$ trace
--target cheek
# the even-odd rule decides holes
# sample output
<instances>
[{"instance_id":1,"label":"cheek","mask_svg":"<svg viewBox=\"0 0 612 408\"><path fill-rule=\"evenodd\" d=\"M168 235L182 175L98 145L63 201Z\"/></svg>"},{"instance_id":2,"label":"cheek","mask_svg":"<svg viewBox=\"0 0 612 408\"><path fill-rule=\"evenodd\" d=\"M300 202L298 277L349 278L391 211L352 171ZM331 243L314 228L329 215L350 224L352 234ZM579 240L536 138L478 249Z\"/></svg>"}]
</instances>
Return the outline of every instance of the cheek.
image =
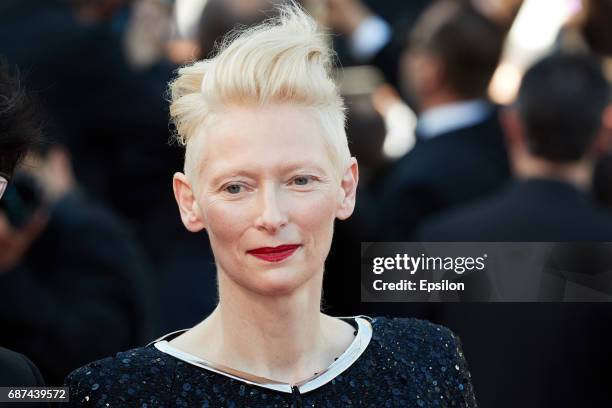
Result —
<instances>
[{"instance_id":1,"label":"cheek","mask_svg":"<svg viewBox=\"0 0 612 408\"><path fill-rule=\"evenodd\" d=\"M249 224L249 220L244 206L237 202L225 202L217 200L218 201L202 202L201 206L206 227L213 249L215 249L216 243L220 243L237 242L242 233Z\"/></svg>"},{"instance_id":2,"label":"cheek","mask_svg":"<svg viewBox=\"0 0 612 408\"><path fill-rule=\"evenodd\" d=\"M325 191L308 197L304 197L295 204L296 211L293 212L293 220L298 226L304 235L303 238L313 242L309 243L315 250L324 252L321 256L325 257L330 246L333 233L333 225L337 208L336 201L336 197L333 192Z\"/></svg>"}]
</instances>

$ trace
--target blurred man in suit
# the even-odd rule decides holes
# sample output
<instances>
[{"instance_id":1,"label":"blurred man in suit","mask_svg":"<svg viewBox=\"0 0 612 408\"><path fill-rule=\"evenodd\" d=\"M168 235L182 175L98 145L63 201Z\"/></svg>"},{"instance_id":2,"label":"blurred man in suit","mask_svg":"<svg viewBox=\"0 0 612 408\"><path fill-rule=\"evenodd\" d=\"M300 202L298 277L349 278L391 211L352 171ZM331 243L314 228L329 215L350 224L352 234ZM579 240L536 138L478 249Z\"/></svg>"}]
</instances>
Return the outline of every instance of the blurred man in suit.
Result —
<instances>
[{"instance_id":1,"label":"blurred man in suit","mask_svg":"<svg viewBox=\"0 0 612 408\"><path fill-rule=\"evenodd\" d=\"M516 108L508 110L502 115L515 179L502 191L471 206L450 213L424 227L421 236L424 240L448 241L612 241L612 217L595 209L586 196L598 152L603 151L602 120L608 101L609 90L598 63L586 57L552 56L538 63L526 74L519 92Z\"/></svg>"},{"instance_id":2,"label":"blurred man in suit","mask_svg":"<svg viewBox=\"0 0 612 408\"><path fill-rule=\"evenodd\" d=\"M0 344L25 354L37 364L49 384L60 384L67 373L85 362L152 339L153 313L150 301L154 296L150 286L149 267L125 225L105 208L77 189L67 155L57 147L48 148L40 143L32 144L32 140L43 139L36 107L17 77L3 64L0 68L0 184L8 186L0 202L0 328ZM0 380L7 385L39 385L40 376L23 357L3 350L0 354ZM28 152L25 165L14 171L17 163Z\"/></svg>"},{"instance_id":3,"label":"blurred man in suit","mask_svg":"<svg viewBox=\"0 0 612 408\"><path fill-rule=\"evenodd\" d=\"M146 342L154 337L157 308L151 303L156 301L155 290L149 273L150 267L133 236L124 223L106 208L90 198L75 183L66 154L57 146L45 152L34 150L29 153L25 163L15 174L14 183L6 193L5 202L0 204L0 327L0 344L27 355L40 369L48 384L59 385L67 373L86 361Z\"/></svg>"},{"instance_id":4,"label":"blurred man in suit","mask_svg":"<svg viewBox=\"0 0 612 408\"><path fill-rule=\"evenodd\" d=\"M410 45L403 58L403 73L408 90L418 105L417 143L411 151L397 162L383 186L377 205L380 210L374 224L381 235L371 237L382 240L408 240L412 236L415 226L427 216L479 197L498 188L509 177L509 168L496 108L487 100L488 85L499 61L504 39L504 30L480 14L467 2L444 0L437 2L425 11L411 34Z\"/></svg>"},{"instance_id":5,"label":"blurred man in suit","mask_svg":"<svg viewBox=\"0 0 612 408\"><path fill-rule=\"evenodd\" d=\"M601 150L602 116L608 102L609 91L598 64L587 57L553 56L541 61L528 71L521 86L516 107L503 114L511 159L516 179L501 191L475 204L449 213L423 227L419 237L424 241L612 241L612 218L596 209L588 200L587 189L597 151ZM449 326L461 336L481 406L501 408L528 407L546 408L607 406L612 399L609 368L612 363L611 343L612 303L499 303L477 304L471 303L441 304L435 321Z\"/></svg>"},{"instance_id":6,"label":"blurred man in suit","mask_svg":"<svg viewBox=\"0 0 612 408\"><path fill-rule=\"evenodd\" d=\"M499 60L504 38L504 30L478 13L469 3L443 0L434 3L426 10L415 26L404 58L407 62L402 73L406 79L408 90L418 102L420 112L417 131L418 140L415 147L366 190L359 189L360 197L350 224L357 226L351 236L355 242L376 241L401 241L410 239L418 222L436 212L477 197L498 187L508 178L509 172L503 139L495 107L486 99L487 87ZM326 277L326 297L334 312L348 314L358 311L379 314L407 315L430 319L431 305L411 303L401 304L359 304L359 281L354 281L352 291L339 291L333 281L341 278ZM360 270L359 258L332 251L331 259L341 259L346 270ZM338 6L352 3L339 1L332 3ZM353 255L360 245L353 245Z\"/></svg>"},{"instance_id":7,"label":"blurred man in suit","mask_svg":"<svg viewBox=\"0 0 612 408\"><path fill-rule=\"evenodd\" d=\"M33 142L40 137L39 125L35 115L35 110L30 100L20 87L17 79L10 75L7 64L1 61L0 69L0 200L14 172L15 167ZM4 348L0 347L0 386L44 386L44 381L38 370L27 357Z\"/></svg>"}]
</instances>

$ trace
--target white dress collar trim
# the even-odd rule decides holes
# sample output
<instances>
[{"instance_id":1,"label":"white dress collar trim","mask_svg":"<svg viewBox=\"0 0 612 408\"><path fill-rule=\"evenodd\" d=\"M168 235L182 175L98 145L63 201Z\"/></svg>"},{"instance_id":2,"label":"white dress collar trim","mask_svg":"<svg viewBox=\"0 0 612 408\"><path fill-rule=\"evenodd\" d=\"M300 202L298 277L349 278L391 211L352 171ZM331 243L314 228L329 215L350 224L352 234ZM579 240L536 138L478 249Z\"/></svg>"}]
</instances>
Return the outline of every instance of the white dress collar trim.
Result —
<instances>
[{"instance_id":1,"label":"white dress collar trim","mask_svg":"<svg viewBox=\"0 0 612 408\"><path fill-rule=\"evenodd\" d=\"M160 351L192 365L205 369L248 384L287 393L293 393L295 387L302 394L318 388L331 381L351 366L363 353L370 342L373 331L370 318L366 316L357 316L353 317L340 317L340 319L347 320L354 319L358 325L357 334L352 342L342 355L327 368L313 376L294 384L285 383L258 376L205 360L201 358L173 347L166 339L172 335L184 332L189 329L176 331L165 335L151 343Z\"/></svg>"}]
</instances>

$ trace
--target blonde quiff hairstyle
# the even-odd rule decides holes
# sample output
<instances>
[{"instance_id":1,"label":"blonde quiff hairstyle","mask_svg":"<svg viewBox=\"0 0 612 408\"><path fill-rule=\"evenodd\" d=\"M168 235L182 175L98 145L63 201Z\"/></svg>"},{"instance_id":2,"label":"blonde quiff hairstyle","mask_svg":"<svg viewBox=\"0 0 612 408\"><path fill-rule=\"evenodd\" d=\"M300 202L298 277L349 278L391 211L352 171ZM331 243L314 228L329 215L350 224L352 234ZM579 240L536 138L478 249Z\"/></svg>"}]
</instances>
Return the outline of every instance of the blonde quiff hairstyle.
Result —
<instances>
[{"instance_id":1,"label":"blonde quiff hairstyle","mask_svg":"<svg viewBox=\"0 0 612 408\"><path fill-rule=\"evenodd\" d=\"M330 157L340 179L351 158L348 146L345 128L345 107L330 73L335 55L328 45L326 35L318 30L317 23L298 6L292 3L278 8L278 16L256 26L234 32L227 37L213 58L197 62L179 69L177 78L169 84L171 97L170 116L176 128L176 140L186 148L185 159L185 172L188 176L197 169L197 157L202 145L200 139L205 139L206 129L216 114L222 113L229 106L262 106L285 103L291 103L311 110L322 129Z\"/></svg>"}]
</instances>

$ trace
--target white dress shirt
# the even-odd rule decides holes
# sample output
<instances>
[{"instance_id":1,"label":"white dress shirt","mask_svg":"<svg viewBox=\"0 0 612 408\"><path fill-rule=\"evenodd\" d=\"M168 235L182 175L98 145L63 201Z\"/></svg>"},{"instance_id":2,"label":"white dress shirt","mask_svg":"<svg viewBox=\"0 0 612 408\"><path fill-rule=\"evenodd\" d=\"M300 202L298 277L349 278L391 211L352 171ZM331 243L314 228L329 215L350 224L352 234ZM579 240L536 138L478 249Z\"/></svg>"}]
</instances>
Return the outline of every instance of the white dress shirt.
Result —
<instances>
[{"instance_id":1,"label":"white dress shirt","mask_svg":"<svg viewBox=\"0 0 612 408\"><path fill-rule=\"evenodd\" d=\"M450 103L434 107L426 110L419 115L416 131L421 139L430 139L449 132L474 125L483 121L490 113L493 109L492 105L484 99L474 99L465 101Z\"/></svg>"}]
</instances>

